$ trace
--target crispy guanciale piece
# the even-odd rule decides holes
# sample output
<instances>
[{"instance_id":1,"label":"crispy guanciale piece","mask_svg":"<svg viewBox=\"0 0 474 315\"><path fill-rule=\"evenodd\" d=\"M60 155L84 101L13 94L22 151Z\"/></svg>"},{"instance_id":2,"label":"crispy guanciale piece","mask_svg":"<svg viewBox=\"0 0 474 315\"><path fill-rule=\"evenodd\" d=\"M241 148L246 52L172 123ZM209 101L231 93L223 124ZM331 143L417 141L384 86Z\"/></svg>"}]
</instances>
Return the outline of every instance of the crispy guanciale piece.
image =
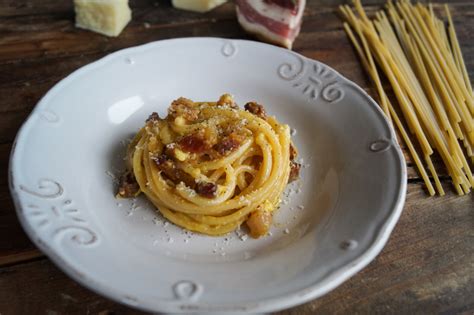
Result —
<instances>
[{"instance_id":1,"label":"crispy guanciale piece","mask_svg":"<svg viewBox=\"0 0 474 315\"><path fill-rule=\"evenodd\" d=\"M149 122L158 122L160 119L159 114L157 112L153 112L153 113L149 115L148 119L146 120L147 124Z\"/></svg>"},{"instance_id":2,"label":"crispy guanciale piece","mask_svg":"<svg viewBox=\"0 0 474 315\"><path fill-rule=\"evenodd\" d=\"M232 132L232 133L213 146L214 150L218 152L220 155L224 156L228 154L238 148L244 140L245 138L246 137L236 132Z\"/></svg>"},{"instance_id":3,"label":"crispy guanciale piece","mask_svg":"<svg viewBox=\"0 0 474 315\"><path fill-rule=\"evenodd\" d=\"M201 153L209 149L208 144L204 135L202 132L198 132L185 136L178 141L178 144L182 150L186 152L197 153Z\"/></svg>"},{"instance_id":4,"label":"crispy guanciale piece","mask_svg":"<svg viewBox=\"0 0 474 315\"><path fill-rule=\"evenodd\" d=\"M250 235L254 238L258 238L267 234L270 227L272 223L272 215L269 211L263 210L258 210L253 212L252 212L246 222L247 226L248 226L250 231Z\"/></svg>"},{"instance_id":5,"label":"crispy guanciale piece","mask_svg":"<svg viewBox=\"0 0 474 315\"><path fill-rule=\"evenodd\" d=\"M200 110L193 101L182 97L172 102L172 103L168 110L168 119L174 119L177 117L181 117L190 122L197 120L199 116Z\"/></svg>"},{"instance_id":6,"label":"crispy guanciale piece","mask_svg":"<svg viewBox=\"0 0 474 315\"><path fill-rule=\"evenodd\" d=\"M182 182L189 187L194 188L195 182L193 177L177 167L175 163L169 156L165 154L160 155L152 158L155 163L164 176L166 178L172 181L173 183L178 184Z\"/></svg>"},{"instance_id":7,"label":"crispy guanciale piece","mask_svg":"<svg viewBox=\"0 0 474 315\"><path fill-rule=\"evenodd\" d=\"M129 198L137 196L140 191L140 188L132 172L128 171L126 172L120 176L119 181L118 195L123 198Z\"/></svg>"},{"instance_id":8,"label":"crispy guanciale piece","mask_svg":"<svg viewBox=\"0 0 474 315\"><path fill-rule=\"evenodd\" d=\"M300 168L301 170L301 164L291 161L290 164L290 172L289 176L288 183L292 182L299 178Z\"/></svg>"},{"instance_id":9,"label":"crispy guanciale piece","mask_svg":"<svg viewBox=\"0 0 474 315\"><path fill-rule=\"evenodd\" d=\"M175 163L169 156L165 154L160 155L152 158L158 168L162 173L163 177L172 181L176 185L182 182L188 187L196 191L196 193L204 197L208 198L212 198L216 197L217 193L217 185L211 182L196 182L192 176L177 167Z\"/></svg>"},{"instance_id":10,"label":"crispy guanciale piece","mask_svg":"<svg viewBox=\"0 0 474 315\"><path fill-rule=\"evenodd\" d=\"M292 144L294 143L290 143L290 146L289 151L290 151L289 155L290 161L295 161L293 160L297 157L298 153L294 145Z\"/></svg>"},{"instance_id":11,"label":"crispy guanciale piece","mask_svg":"<svg viewBox=\"0 0 474 315\"><path fill-rule=\"evenodd\" d=\"M238 109L239 108L237 104L235 102L233 98L230 94L223 94L219 99L217 102L217 105L220 106L224 106L226 105L234 109Z\"/></svg>"},{"instance_id":12,"label":"crispy guanciale piece","mask_svg":"<svg viewBox=\"0 0 474 315\"><path fill-rule=\"evenodd\" d=\"M195 191L200 195L207 198L212 198L216 197L217 193L217 185L213 183L209 182L198 182L195 186Z\"/></svg>"},{"instance_id":13,"label":"crispy guanciale piece","mask_svg":"<svg viewBox=\"0 0 474 315\"><path fill-rule=\"evenodd\" d=\"M266 113L265 110L263 106L255 102L247 102L244 107L246 111L247 111L263 119L267 118L266 117Z\"/></svg>"}]
</instances>

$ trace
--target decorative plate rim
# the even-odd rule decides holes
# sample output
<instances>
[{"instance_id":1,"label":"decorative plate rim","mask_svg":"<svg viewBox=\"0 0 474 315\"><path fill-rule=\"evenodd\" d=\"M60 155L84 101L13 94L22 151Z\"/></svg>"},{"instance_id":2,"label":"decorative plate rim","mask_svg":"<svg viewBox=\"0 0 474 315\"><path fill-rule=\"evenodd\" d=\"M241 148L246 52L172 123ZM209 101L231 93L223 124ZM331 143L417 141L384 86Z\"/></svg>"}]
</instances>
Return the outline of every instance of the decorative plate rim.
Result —
<instances>
[{"instance_id":1,"label":"decorative plate rim","mask_svg":"<svg viewBox=\"0 0 474 315\"><path fill-rule=\"evenodd\" d=\"M358 256L340 268L330 270L320 280L305 288L286 295L262 300L257 303L229 306L224 309L214 308L210 305L201 305L202 310L198 302L193 304L193 312L264 312L275 311L298 305L320 297L333 290L368 265L381 251L387 242L402 212L406 197L407 181L407 171L404 156L398 144L395 132L377 103L358 85L345 77L331 67L323 63L282 48L267 44L248 40L219 38L215 37L185 37L155 41L145 44L118 50L77 69L55 84L40 100L35 106L18 131L10 153L8 175L9 187L18 218L25 232L37 247L52 260L55 265L73 279L94 292L120 303L149 312L164 311L172 310L178 312L184 312L180 306L186 305L186 301L168 303L159 310L125 300L114 288L95 281L65 262L62 257L37 235L36 229L27 222L15 184L15 178L13 172L15 161L15 148L25 132L27 124L31 121L31 117L41 109L50 97L68 83L82 74L99 67L118 57L151 49L155 46L177 41L228 41L232 43L242 43L259 46L268 46L274 49L281 50L305 61L315 61L331 70L343 82L358 91L366 98L369 105L380 117L382 122L390 133L390 137L401 175L397 188L398 192L393 201L394 207L382 221L377 223L372 241ZM228 52L222 52L227 57Z\"/></svg>"}]
</instances>

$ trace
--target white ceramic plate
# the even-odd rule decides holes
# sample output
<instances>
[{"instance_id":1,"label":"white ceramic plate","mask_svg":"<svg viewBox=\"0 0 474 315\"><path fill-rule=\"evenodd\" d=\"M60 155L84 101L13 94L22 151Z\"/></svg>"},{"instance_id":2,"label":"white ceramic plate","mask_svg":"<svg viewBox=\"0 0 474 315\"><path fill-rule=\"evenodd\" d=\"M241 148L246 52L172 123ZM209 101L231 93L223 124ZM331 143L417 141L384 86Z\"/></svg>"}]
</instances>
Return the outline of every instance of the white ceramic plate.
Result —
<instances>
[{"instance_id":1,"label":"white ceramic plate","mask_svg":"<svg viewBox=\"0 0 474 315\"><path fill-rule=\"evenodd\" d=\"M58 84L41 100L19 132L12 154L10 168L10 184L20 221L33 242L70 276L87 287L117 301L148 311L177 312L262 312L279 310L319 297L337 286L368 264L382 249L402 210L406 188L405 163L394 134L375 102L360 88L327 66L286 50L255 42L209 38L192 38L162 41L119 51L76 71ZM277 213L271 236L259 240L247 239L234 233L217 238L192 234L165 222L143 198L121 201L115 199L114 177L123 169L124 140L132 136L153 110L163 114L171 101L181 96L197 100L216 100L224 91L233 94L241 105L252 99L264 104L268 112L296 129L295 141L303 160L302 179L286 192L292 195Z\"/></svg>"}]
</instances>

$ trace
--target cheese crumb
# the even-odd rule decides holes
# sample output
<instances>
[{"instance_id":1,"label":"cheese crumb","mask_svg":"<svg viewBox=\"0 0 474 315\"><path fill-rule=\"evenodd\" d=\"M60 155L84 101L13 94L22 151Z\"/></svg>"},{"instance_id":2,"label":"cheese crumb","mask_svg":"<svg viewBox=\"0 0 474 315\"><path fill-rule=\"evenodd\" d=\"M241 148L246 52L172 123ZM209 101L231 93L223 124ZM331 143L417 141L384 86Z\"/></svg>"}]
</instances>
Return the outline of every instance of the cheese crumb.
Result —
<instances>
[{"instance_id":1,"label":"cheese crumb","mask_svg":"<svg viewBox=\"0 0 474 315\"><path fill-rule=\"evenodd\" d=\"M242 241L246 241L248 239L248 235L244 234L243 234L239 236L239 239Z\"/></svg>"}]
</instances>

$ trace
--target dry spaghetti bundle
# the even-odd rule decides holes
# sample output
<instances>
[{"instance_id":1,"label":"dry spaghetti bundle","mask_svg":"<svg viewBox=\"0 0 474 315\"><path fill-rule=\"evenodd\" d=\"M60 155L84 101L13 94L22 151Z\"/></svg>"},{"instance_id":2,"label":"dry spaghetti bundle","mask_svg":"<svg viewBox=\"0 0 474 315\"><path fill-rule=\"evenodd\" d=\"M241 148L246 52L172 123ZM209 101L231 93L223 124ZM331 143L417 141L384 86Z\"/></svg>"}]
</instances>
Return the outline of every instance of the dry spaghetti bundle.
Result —
<instances>
[{"instance_id":1,"label":"dry spaghetti bundle","mask_svg":"<svg viewBox=\"0 0 474 315\"><path fill-rule=\"evenodd\" d=\"M394 123L406 145L426 185L430 195L445 194L432 160L435 151L441 158L459 195L469 193L474 183L469 161L474 161L473 153L474 141L474 100L473 93L448 6L444 7L448 20L447 27L436 15L431 5L413 4L407 0L387 3L386 11L377 11L373 20L368 18L359 0L354 0L355 12L347 5L339 7L345 20L344 27L356 50L367 72L376 86L382 108L389 119ZM399 106L401 115L394 108L382 86L378 69L381 69L391 85ZM426 167L434 180L435 188L431 183Z\"/></svg>"}]
</instances>

